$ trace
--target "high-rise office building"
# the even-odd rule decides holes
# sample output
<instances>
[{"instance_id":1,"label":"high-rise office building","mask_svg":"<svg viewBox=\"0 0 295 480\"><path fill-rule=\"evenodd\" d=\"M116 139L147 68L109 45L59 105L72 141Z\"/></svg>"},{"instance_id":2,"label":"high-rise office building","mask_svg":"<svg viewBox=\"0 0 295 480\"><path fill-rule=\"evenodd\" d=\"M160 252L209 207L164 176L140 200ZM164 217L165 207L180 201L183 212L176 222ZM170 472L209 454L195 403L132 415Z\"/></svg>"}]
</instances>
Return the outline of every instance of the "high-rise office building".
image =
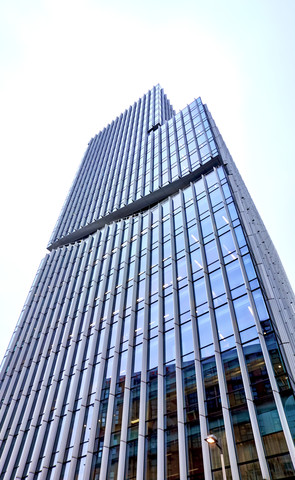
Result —
<instances>
[{"instance_id":1,"label":"high-rise office building","mask_svg":"<svg viewBox=\"0 0 295 480\"><path fill-rule=\"evenodd\" d=\"M48 245L49 252L42 261L2 363L1 372L1 439L0 479L58 480L62 479L121 480L282 479L295 477L295 406L294 397L295 345L294 296L276 252L234 163L207 108L199 98L176 114L162 89L157 85L91 140ZM219 443L211 446L205 439L212 434Z\"/></svg>"}]
</instances>

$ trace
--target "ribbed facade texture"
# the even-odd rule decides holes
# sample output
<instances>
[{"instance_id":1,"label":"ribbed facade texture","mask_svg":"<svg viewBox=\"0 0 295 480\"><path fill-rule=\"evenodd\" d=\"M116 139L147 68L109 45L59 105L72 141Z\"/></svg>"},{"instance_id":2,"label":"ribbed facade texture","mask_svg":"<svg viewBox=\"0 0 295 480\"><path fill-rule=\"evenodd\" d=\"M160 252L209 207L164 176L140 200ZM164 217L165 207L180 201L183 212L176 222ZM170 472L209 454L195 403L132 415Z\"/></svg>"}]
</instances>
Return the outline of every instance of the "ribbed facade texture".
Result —
<instances>
[{"instance_id":1,"label":"ribbed facade texture","mask_svg":"<svg viewBox=\"0 0 295 480\"><path fill-rule=\"evenodd\" d=\"M206 105L199 98L176 114L161 87L157 85L91 140L48 245L49 253L42 261L1 366L0 379L1 420L0 479L64 480L219 480L223 479L220 448L209 446L205 439L209 433L217 437L223 453L227 479L276 479L295 478L295 403L294 399L295 343L294 296L272 243Z\"/></svg>"}]
</instances>

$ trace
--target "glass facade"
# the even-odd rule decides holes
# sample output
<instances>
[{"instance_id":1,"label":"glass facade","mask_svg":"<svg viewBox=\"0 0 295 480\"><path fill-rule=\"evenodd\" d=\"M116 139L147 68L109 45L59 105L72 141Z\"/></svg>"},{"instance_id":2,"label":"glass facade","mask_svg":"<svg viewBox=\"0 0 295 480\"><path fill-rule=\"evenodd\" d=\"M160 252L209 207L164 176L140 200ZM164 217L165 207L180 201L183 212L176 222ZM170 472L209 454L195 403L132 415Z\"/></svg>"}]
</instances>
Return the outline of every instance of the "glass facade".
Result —
<instances>
[{"instance_id":1,"label":"glass facade","mask_svg":"<svg viewBox=\"0 0 295 480\"><path fill-rule=\"evenodd\" d=\"M277 259L273 251L268 261L262 262L259 247L266 239L254 224L251 235L247 221L254 215L255 222L261 222L246 190L248 213L240 206L242 196L237 189L240 180L207 107L198 98L176 115L161 88L157 86L91 140L49 243L50 253L43 259L1 366L0 479L183 480L222 479L220 449L210 448L205 439L209 433L216 435L222 448L227 479L272 479L295 478L295 410L293 373L295 348L289 338L294 327L294 318L287 322L287 315L278 306L291 309L287 293L283 296L274 274L270 281L268 273Z\"/></svg>"}]
</instances>

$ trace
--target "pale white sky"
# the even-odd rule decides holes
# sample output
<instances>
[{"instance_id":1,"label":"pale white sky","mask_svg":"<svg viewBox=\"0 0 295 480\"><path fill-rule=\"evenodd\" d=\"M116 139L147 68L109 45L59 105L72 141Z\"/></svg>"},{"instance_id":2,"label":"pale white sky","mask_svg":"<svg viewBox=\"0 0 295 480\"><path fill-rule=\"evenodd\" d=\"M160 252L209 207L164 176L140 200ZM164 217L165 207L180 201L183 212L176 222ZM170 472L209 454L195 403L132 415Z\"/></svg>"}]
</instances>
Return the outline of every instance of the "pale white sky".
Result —
<instances>
[{"instance_id":1,"label":"pale white sky","mask_svg":"<svg viewBox=\"0 0 295 480\"><path fill-rule=\"evenodd\" d=\"M207 103L243 177L276 246L291 282L295 286L295 262L293 253L294 223L294 96L295 0L185 0L180 1L85 0L1 0L0 5L0 106L1 212L0 360L4 353L41 259L46 253L46 245L76 171L86 149L88 140L154 85L160 83L165 90L175 109L179 110L199 96Z\"/></svg>"}]
</instances>

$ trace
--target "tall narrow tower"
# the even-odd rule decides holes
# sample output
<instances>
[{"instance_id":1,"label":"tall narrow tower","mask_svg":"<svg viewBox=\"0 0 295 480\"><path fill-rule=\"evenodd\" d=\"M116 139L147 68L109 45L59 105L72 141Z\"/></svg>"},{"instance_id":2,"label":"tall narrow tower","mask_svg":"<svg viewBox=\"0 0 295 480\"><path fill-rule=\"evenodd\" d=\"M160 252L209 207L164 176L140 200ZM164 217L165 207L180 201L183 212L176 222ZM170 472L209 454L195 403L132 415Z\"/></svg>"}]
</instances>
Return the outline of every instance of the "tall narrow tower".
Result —
<instances>
[{"instance_id":1,"label":"tall narrow tower","mask_svg":"<svg viewBox=\"0 0 295 480\"><path fill-rule=\"evenodd\" d=\"M295 478L295 403L294 399L295 343L294 296L278 256L232 159L207 108L199 98L176 114L161 87L157 85L91 140L48 244L49 252L42 261L2 363L0 375L1 422L0 427L0 479L59 480L165 480L274 479ZM219 444L211 446L204 440L212 434Z\"/></svg>"}]
</instances>

